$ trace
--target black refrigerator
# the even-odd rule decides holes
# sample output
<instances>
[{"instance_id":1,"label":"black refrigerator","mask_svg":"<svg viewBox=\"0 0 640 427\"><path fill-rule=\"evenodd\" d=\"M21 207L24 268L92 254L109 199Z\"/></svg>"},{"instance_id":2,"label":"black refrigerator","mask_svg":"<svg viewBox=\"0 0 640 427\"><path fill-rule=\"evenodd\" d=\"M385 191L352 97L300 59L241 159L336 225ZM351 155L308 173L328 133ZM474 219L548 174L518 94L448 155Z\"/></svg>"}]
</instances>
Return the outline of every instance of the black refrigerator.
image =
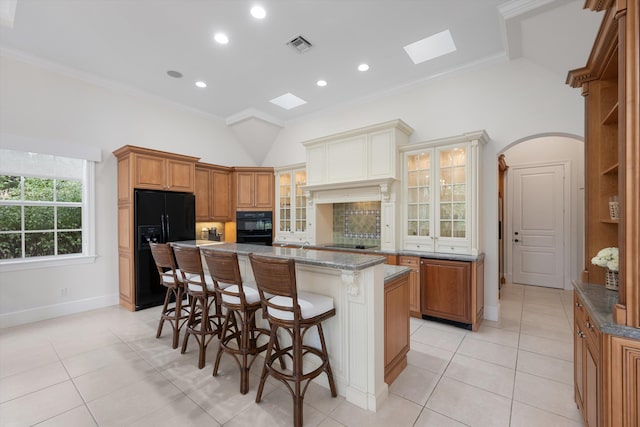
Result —
<instances>
[{"instance_id":1,"label":"black refrigerator","mask_svg":"<svg viewBox=\"0 0 640 427\"><path fill-rule=\"evenodd\" d=\"M138 310L163 304L167 289L160 284L158 272L150 250L149 242L158 242L162 243L174 241L195 240L195 194L186 193L144 190L136 189L134 210L135 214L135 309Z\"/></svg>"}]
</instances>

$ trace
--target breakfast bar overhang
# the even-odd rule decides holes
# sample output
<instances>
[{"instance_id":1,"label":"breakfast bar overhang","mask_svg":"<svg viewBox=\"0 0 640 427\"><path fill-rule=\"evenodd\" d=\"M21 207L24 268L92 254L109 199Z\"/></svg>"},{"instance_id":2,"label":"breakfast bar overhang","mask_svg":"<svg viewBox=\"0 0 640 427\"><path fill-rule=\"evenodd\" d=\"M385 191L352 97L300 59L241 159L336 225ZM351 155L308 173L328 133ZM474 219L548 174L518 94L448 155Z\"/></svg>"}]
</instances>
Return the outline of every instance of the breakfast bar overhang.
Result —
<instances>
[{"instance_id":1,"label":"breakfast bar overhang","mask_svg":"<svg viewBox=\"0 0 640 427\"><path fill-rule=\"evenodd\" d=\"M229 243L198 241L175 242L182 245L193 245L237 253L243 281L253 281L253 274L248 257L249 253L295 260L298 289L333 297L336 315L325 322L323 327L338 394L344 396L347 401L367 410L376 411L388 395L388 386L385 382L385 305L385 279L394 279L408 273L408 268L384 265L385 257L379 256L317 250ZM328 383L323 375L314 380L328 388ZM305 338L312 342L317 338L317 334ZM408 314L407 310L406 332L408 336ZM406 351L401 356L406 359Z\"/></svg>"}]
</instances>

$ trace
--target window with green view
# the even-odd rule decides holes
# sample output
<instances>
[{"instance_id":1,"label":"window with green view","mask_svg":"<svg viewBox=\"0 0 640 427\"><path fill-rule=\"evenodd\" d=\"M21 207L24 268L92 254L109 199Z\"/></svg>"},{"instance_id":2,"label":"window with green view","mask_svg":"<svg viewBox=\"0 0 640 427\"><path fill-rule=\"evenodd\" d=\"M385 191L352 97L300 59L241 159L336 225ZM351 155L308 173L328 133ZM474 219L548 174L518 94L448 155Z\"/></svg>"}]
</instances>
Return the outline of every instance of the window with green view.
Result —
<instances>
[{"instance_id":1,"label":"window with green view","mask_svg":"<svg viewBox=\"0 0 640 427\"><path fill-rule=\"evenodd\" d=\"M84 230L83 224L84 196L84 160L9 150L0 150L0 239L0 262L9 260L30 259L37 257L53 257L82 254Z\"/></svg>"}]
</instances>

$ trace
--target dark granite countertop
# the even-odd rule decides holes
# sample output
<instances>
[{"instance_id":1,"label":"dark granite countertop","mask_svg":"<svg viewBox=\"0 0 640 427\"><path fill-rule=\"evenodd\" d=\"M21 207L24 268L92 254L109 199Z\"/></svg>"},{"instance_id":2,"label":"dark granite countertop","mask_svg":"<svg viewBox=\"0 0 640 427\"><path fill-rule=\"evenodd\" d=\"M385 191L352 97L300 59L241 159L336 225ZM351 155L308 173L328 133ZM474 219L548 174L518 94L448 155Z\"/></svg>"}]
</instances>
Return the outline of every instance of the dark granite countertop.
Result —
<instances>
[{"instance_id":1,"label":"dark granite countertop","mask_svg":"<svg viewBox=\"0 0 640 427\"><path fill-rule=\"evenodd\" d=\"M370 253L345 253L337 251L315 250L311 248L299 249L301 248L290 248L278 246L268 246L245 244L216 242L204 240L192 240L188 241L172 242L176 244L204 247L215 247L215 249L224 251L235 252L241 255L247 255L251 253L279 258L292 258L298 263L323 267L357 271L385 262L386 258L382 256Z\"/></svg>"},{"instance_id":2,"label":"dark granite countertop","mask_svg":"<svg viewBox=\"0 0 640 427\"><path fill-rule=\"evenodd\" d=\"M607 289L602 285L579 282L574 282L574 288L585 305L590 316L601 332L611 335L635 339L640 339L640 329L616 324L613 320L612 315L613 307L618 301L618 293Z\"/></svg>"}]
</instances>

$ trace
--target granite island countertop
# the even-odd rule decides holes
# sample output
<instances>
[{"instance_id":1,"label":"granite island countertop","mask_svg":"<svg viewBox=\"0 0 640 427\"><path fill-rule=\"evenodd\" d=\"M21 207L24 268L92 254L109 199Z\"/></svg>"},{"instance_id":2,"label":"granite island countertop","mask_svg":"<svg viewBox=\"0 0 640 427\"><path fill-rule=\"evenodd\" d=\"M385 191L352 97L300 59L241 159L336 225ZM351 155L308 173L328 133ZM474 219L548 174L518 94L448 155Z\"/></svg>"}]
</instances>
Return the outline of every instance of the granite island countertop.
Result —
<instances>
[{"instance_id":1,"label":"granite island countertop","mask_svg":"<svg viewBox=\"0 0 640 427\"><path fill-rule=\"evenodd\" d=\"M618 292L609 290L603 285L579 282L574 282L574 288L586 306L588 312L598 328L602 332L610 335L636 339L640 339L640 329L622 325L616 324L613 320L612 314L614 305L618 302Z\"/></svg>"},{"instance_id":2,"label":"granite island countertop","mask_svg":"<svg viewBox=\"0 0 640 427\"><path fill-rule=\"evenodd\" d=\"M385 284L397 278L410 273L411 268L407 267L384 264L384 278Z\"/></svg>"},{"instance_id":3,"label":"granite island countertop","mask_svg":"<svg viewBox=\"0 0 640 427\"><path fill-rule=\"evenodd\" d=\"M356 271L365 269L378 264L382 264L387 260L384 256L367 253L348 253L337 251L317 250L310 248L305 249L276 246L269 246L235 243L227 243L204 240L190 240L188 241L182 241L172 242L172 244L186 245L204 247L213 247L217 250L232 252L245 256L251 253L279 258L294 259L296 263L304 264L322 267Z\"/></svg>"}]
</instances>

